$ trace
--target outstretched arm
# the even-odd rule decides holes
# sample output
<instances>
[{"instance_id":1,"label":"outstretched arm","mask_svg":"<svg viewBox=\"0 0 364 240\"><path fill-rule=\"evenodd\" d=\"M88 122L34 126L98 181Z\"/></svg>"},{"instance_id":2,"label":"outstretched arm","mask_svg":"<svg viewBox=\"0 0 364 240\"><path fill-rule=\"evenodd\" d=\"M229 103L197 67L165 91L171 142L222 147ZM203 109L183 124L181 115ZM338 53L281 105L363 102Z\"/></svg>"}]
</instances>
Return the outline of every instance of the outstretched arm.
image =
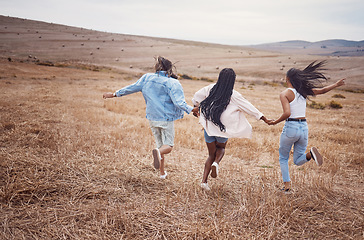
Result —
<instances>
[{"instance_id":1,"label":"outstretched arm","mask_svg":"<svg viewBox=\"0 0 364 240\"><path fill-rule=\"evenodd\" d=\"M141 91L143 87L143 85L147 76L147 74L144 74L138 81L117 91L113 93L111 92L107 92L103 94L103 97L104 99L109 98L125 96L126 95Z\"/></svg>"},{"instance_id":2,"label":"outstretched arm","mask_svg":"<svg viewBox=\"0 0 364 240\"><path fill-rule=\"evenodd\" d=\"M345 85L345 78L344 78L340 80L335 83L325 87L321 88L319 88L313 89L314 94L317 95L323 94L328 92L335 88L339 87L343 85Z\"/></svg>"}]
</instances>

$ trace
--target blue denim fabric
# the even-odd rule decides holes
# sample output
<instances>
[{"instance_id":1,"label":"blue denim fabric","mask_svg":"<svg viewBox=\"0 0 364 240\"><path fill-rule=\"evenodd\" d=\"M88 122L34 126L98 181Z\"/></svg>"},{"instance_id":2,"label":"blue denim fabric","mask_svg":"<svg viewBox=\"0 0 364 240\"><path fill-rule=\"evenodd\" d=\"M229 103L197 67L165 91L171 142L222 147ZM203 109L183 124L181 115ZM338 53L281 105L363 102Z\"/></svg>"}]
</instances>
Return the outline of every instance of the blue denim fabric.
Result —
<instances>
[{"instance_id":1,"label":"blue denim fabric","mask_svg":"<svg viewBox=\"0 0 364 240\"><path fill-rule=\"evenodd\" d=\"M204 134L205 142L210 143L215 142L215 141L219 143L223 143L227 142L228 138L222 137L213 136L209 136L205 130L204 129Z\"/></svg>"},{"instance_id":2,"label":"blue denim fabric","mask_svg":"<svg viewBox=\"0 0 364 240\"><path fill-rule=\"evenodd\" d=\"M177 79L167 77L166 72L160 71L162 72L144 74L137 82L121 89L114 93L119 97L141 91L146 103L146 119L153 121L174 121L183 118L185 112L189 114L193 108L186 103L182 86Z\"/></svg>"},{"instance_id":3,"label":"blue denim fabric","mask_svg":"<svg viewBox=\"0 0 364 240\"><path fill-rule=\"evenodd\" d=\"M282 176L284 182L290 182L289 170L288 163L289 155L293 144L294 147L293 155L294 165L302 165L307 162L306 157L306 153L305 153L308 143L308 127L307 122L286 121L280 138L279 159Z\"/></svg>"}]
</instances>

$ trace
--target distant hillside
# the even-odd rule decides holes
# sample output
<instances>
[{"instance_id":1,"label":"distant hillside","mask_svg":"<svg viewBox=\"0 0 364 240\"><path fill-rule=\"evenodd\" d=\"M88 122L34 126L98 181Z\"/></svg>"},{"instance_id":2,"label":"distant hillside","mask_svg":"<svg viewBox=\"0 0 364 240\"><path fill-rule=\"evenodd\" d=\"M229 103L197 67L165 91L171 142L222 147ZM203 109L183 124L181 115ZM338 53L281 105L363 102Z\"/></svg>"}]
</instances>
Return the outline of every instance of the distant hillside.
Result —
<instances>
[{"instance_id":1,"label":"distant hillside","mask_svg":"<svg viewBox=\"0 0 364 240\"><path fill-rule=\"evenodd\" d=\"M286 53L295 53L308 54L319 55L342 56L364 56L364 41L352 41L340 39L334 39L330 40L326 40L315 42L311 42L298 40L278 42L276 43L270 43L250 46L262 50L274 51Z\"/></svg>"},{"instance_id":2,"label":"distant hillside","mask_svg":"<svg viewBox=\"0 0 364 240\"><path fill-rule=\"evenodd\" d=\"M355 51L364 49L363 42L353 42L342 40L332 40L313 43L304 41L290 41L252 46L234 46L182 40L102 32L84 28L4 16L0 16L0 61L35 63L41 65L66 67L101 71L107 69L115 73L125 73L132 74L137 77L148 71L153 71L154 56L165 56L175 63L177 73L187 79L201 79L210 81L216 79L220 70L226 67L233 68L237 74L237 81L244 83L259 83L280 82L285 72L292 67L303 67L313 61L331 59L328 63L329 73L332 77L331 82L339 78L350 78L346 87L354 89L362 89L364 76L364 57L363 52ZM362 55L362 57L349 57L343 58L326 56L336 54L342 56L357 56ZM0 78L7 72L0 68Z\"/></svg>"}]
</instances>

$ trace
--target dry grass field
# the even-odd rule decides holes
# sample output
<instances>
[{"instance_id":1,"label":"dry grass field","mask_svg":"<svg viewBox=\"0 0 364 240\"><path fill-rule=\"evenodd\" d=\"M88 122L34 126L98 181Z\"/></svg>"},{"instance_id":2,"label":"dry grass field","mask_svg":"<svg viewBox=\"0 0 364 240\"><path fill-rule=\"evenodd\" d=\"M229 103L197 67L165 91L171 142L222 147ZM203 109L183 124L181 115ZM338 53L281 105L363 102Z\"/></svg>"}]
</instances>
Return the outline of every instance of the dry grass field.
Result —
<instances>
[{"instance_id":1,"label":"dry grass field","mask_svg":"<svg viewBox=\"0 0 364 240\"><path fill-rule=\"evenodd\" d=\"M293 56L238 47L112 34L0 16L0 239L363 239L364 235L364 139L364 94L364 57L333 58L301 55ZM195 91L215 80L221 67L233 67L239 76L235 88L269 118L276 118L282 113L278 95L284 88L279 81L291 66L303 67L310 61L327 59L329 83L347 76L347 86L312 99L318 103L327 104L333 100L341 104L342 108L307 109L309 129L309 147L316 146L324 154L324 164L319 168L312 162L299 167L290 162L290 170L294 192L290 195L281 194L279 189L282 185L278 159L279 138L283 125L269 126L249 118L253 128L253 139L230 139L218 178L209 178L211 192L201 191L200 184L207 151L201 129L196 118L189 114L175 123L176 134L174 150L166 158L167 179L162 181L152 164L151 151L154 147L154 141L145 116L145 103L140 93L114 99L101 99L105 91L113 91L132 83L145 72L152 71L153 59L155 55L162 55L176 62L177 72L200 80L181 80L189 105ZM335 93L346 98L334 98ZM285 63L284 71L279 69Z\"/></svg>"}]
</instances>

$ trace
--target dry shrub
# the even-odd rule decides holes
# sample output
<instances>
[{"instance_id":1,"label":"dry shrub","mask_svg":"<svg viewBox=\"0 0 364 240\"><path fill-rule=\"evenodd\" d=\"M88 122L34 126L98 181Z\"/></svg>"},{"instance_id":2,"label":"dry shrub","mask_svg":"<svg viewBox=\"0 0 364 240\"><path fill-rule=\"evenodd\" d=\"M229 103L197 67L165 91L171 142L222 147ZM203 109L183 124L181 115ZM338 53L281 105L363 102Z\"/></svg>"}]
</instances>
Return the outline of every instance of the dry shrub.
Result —
<instances>
[{"instance_id":1,"label":"dry shrub","mask_svg":"<svg viewBox=\"0 0 364 240\"><path fill-rule=\"evenodd\" d=\"M345 99L346 97L344 95L340 94L335 94L331 96L334 98L341 98Z\"/></svg>"},{"instance_id":2,"label":"dry shrub","mask_svg":"<svg viewBox=\"0 0 364 240\"><path fill-rule=\"evenodd\" d=\"M325 104L319 103L315 101L312 100L311 103L310 103L306 105L310 108L317 109L325 109L326 105L325 107Z\"/></svg>"},{"instance_id":3,"label":"dry shrub","mask_svg":"<svg viewBox=\"0 0 364 240\"><path fill-rule=\"evenodd\" d=\"M333 101L330 101L328 105L332 108L340 109L343 108L342 104L336 101L332 100Z\"/></svg>"},{"instance_id":4,"label":"dry shrub","mask_svg":"<svg viewBox=\"0 0 364 240\"><path fill-rule=\"evenodd\" d=\"M278 82L274 81L268 82L269 81L265 81L264 80L263 85L267 85L273 87L278 87L280 84Z\"/></svg>"}]
</instances>

